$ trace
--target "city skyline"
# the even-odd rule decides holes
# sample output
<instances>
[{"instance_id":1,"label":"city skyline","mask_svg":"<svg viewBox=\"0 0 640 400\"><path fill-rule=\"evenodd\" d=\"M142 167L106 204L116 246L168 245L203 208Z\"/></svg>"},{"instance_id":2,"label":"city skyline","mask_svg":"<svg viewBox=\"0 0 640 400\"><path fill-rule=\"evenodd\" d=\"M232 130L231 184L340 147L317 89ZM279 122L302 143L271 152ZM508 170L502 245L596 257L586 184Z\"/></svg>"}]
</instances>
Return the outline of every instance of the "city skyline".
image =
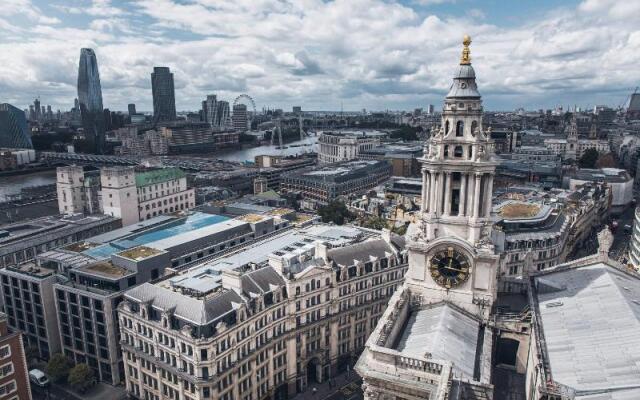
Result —
<instances>
[{"instance_id":1,"label":"city skyline","mask_svg":"<svg viewBox=\"0 0 640 400\"><path fill-rule=\"evenodd\" d=\"M105 108L124 111L131 102L144 111L152 110L150 74L155 66L168 66L175 75L176 110L199 110L202 98L212 93L228 101L245 92L255 98L259 109L265 107L289 109L294 104L306 110L360 110L404 110L441 104L440 98L447 91L461 31L474 37L474 56L481 66L483 94L489 98L486 109L499 110L551 108L557 105L592 106L596 104L621 105L640 82L640 74L634 66L640 57L640 34L633 24L640 5L605 0L522 2L507 5L496 2L430 0L386 2L372 0L325 2L236 2L232 5L217 5L205 0L179 2L172 0L130 2L102 0L44 2L37 0L9 0L0 21L0 32L7 39L0 46L0 90L4 95L2 100L23 108L38 96L55 109L70 109L74 99L78 50L85 46L95 50L100 67Z\"/></svg>"}]
</instances>

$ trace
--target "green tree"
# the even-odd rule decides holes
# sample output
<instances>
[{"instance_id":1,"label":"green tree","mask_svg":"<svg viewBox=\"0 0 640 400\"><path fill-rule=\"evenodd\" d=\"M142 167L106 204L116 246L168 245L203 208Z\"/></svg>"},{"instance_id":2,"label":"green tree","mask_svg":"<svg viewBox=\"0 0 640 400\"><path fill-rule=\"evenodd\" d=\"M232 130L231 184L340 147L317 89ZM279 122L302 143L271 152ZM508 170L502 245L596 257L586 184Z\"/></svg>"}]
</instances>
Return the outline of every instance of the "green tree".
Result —
<instances>
[{"instance_id":1,"label":"green tree","mask_svg":"<svg viewBox=\"0 0 640 400\"><path fill-rule=\"evenodd\" d=\"M318 208L318 214L321 218L323 222L332 222L338 225L344 224L345 222L353 217L351 213L347 208L344 202L337 200L333 200L326 205Z\"/></svg>"},{"instance_id":2,"label":"green tree","mask_svg":"<svg viewBox=\"0 0 640 400\"><path fill-rule=\"evenodd\" d=\"M67 357L61 353L55 353L50 359L47 365L46 371L52 381L57 383L65 380L68 376L71 364Z\"/></svg>"},{"instance_id":3,"label":"green tree","mask_svg":"<svg viewBox=\"0 0 640 400\"><path fill-rule=\"evenodd\" d=\"M78 364L72 368L69 372L68 377L68 384L74 389L80 392L84 392L95 384L95 379L93 370L86 364Z\"/></svg>"},{"instance_id":4,"label":"green tree","mask_svg":"<svg viewBox=\"0 0 640 400\"><path fill-rule=\"evenodd\" d=\"M594 149L587 149L580 158L578 162L578 164L580 168L595 168L599 155L598 151Z\"/></svg>"},{"instance_id":5,"label":"green tree","mask_svg":"<svg viewBox=\"0 0 640 400\"><path fill-rule=\"evenodd\" d=\"M366 228L378 230L381 230L387 227L387 223L385 219L383 218L374 216L374 217L367 218L361 225Z\"/></svg>"}]
</instances>

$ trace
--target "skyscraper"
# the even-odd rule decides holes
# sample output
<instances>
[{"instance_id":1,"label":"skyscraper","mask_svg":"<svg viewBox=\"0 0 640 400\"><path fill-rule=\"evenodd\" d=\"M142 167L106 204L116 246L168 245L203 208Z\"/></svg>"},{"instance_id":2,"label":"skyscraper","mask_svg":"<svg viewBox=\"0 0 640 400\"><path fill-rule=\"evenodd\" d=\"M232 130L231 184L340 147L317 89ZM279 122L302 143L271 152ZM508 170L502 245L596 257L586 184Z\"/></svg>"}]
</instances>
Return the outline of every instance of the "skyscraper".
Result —
<instances>
[{"instance_id":1,"label":"skyscraper","mask_svg":"<svg viewBox=\"0 0 640 400\"><path fill-rule=\"evenodd\" d=\"M84 136L90 150L97 154L103 154L105 142L105 130L101 86L96 56L93 50L88 48L81 49L78 74L78 98L82 123L84 130Z\"/></svg>"},{"instance_id":2,"label":"skyscraper","mask_svg":"<svg viewBox=\"0 0 640 400\"><path fill-rule=\"evenodd\" d=\"M233 106L232 124L235 131L244 132L248 131L248 125L247 106L244 104L237 104Z\"/></svg>"},{"instance_id":3,"label":"skyscraper","mask_svg":"<svg viewBox=\"0 0 640 400\"><path fill-rule=\"evenodd\" d=\"M222 129L229 128L231 125L231 120L229 102L225 101L219 101L217 105L216 120L216 126Z\"/></svg>"},{"instance_id":4,"label":"skyscraper","mask_svg":"<svg viewBox=\"0 0 640 400\"><path fill-rule=\"evenodd\" d=\"M17 148L33 148L32 144L29 132L28 132L26 116L23 111L7 103L2 103L0 106L0 147Z\"/></svg>"},{"instance_id":5,"label":"skyscraper","mask_svg":"<svg viewBox=\"0 0 640 400\"><path fill-rule=\"evenodd\" d=\"M40 115L41 108L40 107L40 103L39 99L35 99L34 102L35 116L34 116L36 121L39 121L41 116Z\"/></svg>"},{"instance_id":6,"label":"skyscraper","mask_svg":"<svg viewBox=\"0 0 640 400\"><path fill-rule=\"evenodd\" d=\"M128 112L129 116L136 114L136 105L132 103L130 104L128 104Z\"/></svg>"},{"instance_id":7,"label":"skyscraper","mask_svg":"<svg viewBox=\"0 0 640 400\"><path fill-rule=\"evenodd\" d=\"M203 102L205 121L212 127L216 126L217 116L217 95L207 95L207 99Z\"/></svg>"},{"instance_id":8,"label":"skyscraper","mask_svg":"<svg viewBox=\"0 0 640 400\"><path fill-rule=\"evenodd\" d=\"M173 75L168 67L154 67L154 71L151 75L154 113L154 122L172 121L176 120L176 115L175 96Z\"/></svg>"}]
</instances>

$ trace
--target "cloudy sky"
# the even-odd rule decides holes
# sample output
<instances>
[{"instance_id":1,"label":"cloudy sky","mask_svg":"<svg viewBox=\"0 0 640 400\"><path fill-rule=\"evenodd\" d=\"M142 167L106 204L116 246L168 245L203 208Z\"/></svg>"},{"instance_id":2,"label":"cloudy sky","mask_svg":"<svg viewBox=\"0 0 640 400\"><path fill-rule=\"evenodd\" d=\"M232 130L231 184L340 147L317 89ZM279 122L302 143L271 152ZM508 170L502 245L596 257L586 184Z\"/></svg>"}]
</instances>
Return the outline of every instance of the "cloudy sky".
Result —
<instances>
[{"instance_id":1,"label":"cloudy sky","mask_svg":"<svg viewBox=\"0 0 640 400\"><path fill-rule=\"evenodd\" d=\"M620 105L640 81L640 0L401 0L0 0L0 100L23 108L37 96L55 108L70 109L76 96L77 65L81 47L92 47L97 53L105 106L113 110L126 110L127 103L135 102L140 110L152 110L150 75L153 66L169 66L174 73L177 110L196 110L206 94L212 93L230 101L243 92L252 95L258 108L301 106L307 110L356 110L412 109L432 104L439 108L460 53L463 33L473 36L472 59L487 109L500 110L549 108L557 104L586 106L598 104Z\"/></svg>"}]
</instances>

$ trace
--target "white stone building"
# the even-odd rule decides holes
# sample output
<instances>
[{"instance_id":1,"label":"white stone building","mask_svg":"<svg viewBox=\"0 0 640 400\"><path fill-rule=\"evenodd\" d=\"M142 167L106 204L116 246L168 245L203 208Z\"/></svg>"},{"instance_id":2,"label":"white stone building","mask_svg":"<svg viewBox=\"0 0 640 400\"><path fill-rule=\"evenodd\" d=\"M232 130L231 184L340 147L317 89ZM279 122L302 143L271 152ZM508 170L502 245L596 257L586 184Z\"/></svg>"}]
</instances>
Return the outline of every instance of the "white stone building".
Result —
<instances>
[{"instance_id":1,"label":"white stone building","mask_svg":"<svg viewBox=\"0 0 640 400\"><path fill-rule=\"evenodd\" d=\"M386 310L369 339L355 369L362 376L365 399L493 399L490 356L494 334L488 323L492 306L497 292L496 277L500 261L491 242L491 197L496 165L492 141L482 127L483 108L469 54L470 37L465 36L463 56L444 104L441 129L431 137L423 159L422 219L408 229L409 268L403 285L392 297Z\"/></svg>"},{"instance_id":2,"label":"white stone building","mask_svg":"<svg viewBox=\"0 0 640 400\"><path fill-rule=\"evenodd\" d=\"M363 151L372 149L380 144L380 139L385 136L380 132L363 132L345 131L331 132L327 131L322 133L318 139L318 159L320 163L331 163L342 162L357 159L359 154Z\"/></svg>"},{"instance_id":3,"label":"white stone building","mask_svg":"<svg viewBox=\"0 0 640 400\"><path fill-rule=\"evenodd\" d=\"M385 309L387 302L405 275L407 259L403 237L352 227L328 225L313 225L302 229L281 232L245 248L155 283L145 283L127 292L119 310L119 314L127 392L134 398L211 399L229 400L242 399L285 399L350 368Z\"/></svg>"},{"instance_id":4,"label":"white stone building","mask_svg":"<svg viewBox=\"0 0 640 400\"><path fill-rule=\"evenodd\" d=\"M186 176L179 168L167 168L136 172L133 167L110 167L101 169L102 198L103 210L105 214L121 218L123 226L164 214L187 210L195 206L195 198L194 189L187 189Z\"/></svg>"},{"instance_id":5,"label":"white stone building","mask_svg":"<svg viewBox=\"0 0 640 400\"><path fill-rule=\"evenodd\" d=\"M66 167L58 167L56 174L56 185L58 204L60 214L96 214L101 212L100 198L99 193L100 185L100 181L98 172L93 173L84 171L84 168L80 166L68 166Z\"/></svg>"}]
</instances>

